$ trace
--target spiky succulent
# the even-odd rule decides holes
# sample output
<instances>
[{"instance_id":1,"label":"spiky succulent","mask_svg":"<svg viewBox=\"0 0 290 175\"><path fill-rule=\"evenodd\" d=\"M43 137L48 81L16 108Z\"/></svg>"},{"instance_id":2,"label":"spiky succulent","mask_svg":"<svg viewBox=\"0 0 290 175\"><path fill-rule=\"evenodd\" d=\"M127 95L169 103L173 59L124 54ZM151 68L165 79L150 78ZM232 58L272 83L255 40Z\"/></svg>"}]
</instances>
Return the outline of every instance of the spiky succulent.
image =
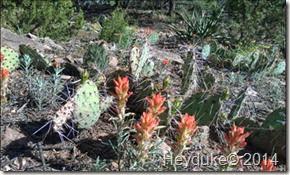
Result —
<instances>
[{"instance_id":1,"label":"spiky succulent","mask_svg":"<svg viewBox=\"0 0 290 175\"><path fill-rule=\"evenodd\" d=\"M100 108L100 103L99 105L100 100L98 88L97 88L96 84L91 81L86 81L78 90L75 97L74 98L75 106L74 115L75 119L78 124L79 128L91 128L91 127L99 118L101 113Z\"/></svg>"},{"instance_id":2,"label":"spiky succulent","mask_svg":"<svg viewBox=\"0 0 290 175\"><path fill-rule=\"evenodd\" d=\"M4 58L2 62L1 63L1 67L2 69L6 69L10 71L10 72L14 70L19 67L20 61L19 62L19 57L18 53L16 53L13 49L6 47L1 47L1 54L2 54Z\"/></svg>"},{"instance_id":3,"label":"spiky succulent","mask_svg":"<svg viewBox=\"0 0 290 175\"><path fill-rule=\"evenodd\" d=\"M88 66L89 65L91 64L96 68L102 71L106 69L109 63L109 57L104 43L94 43L90 45L83 58L84 62L84 64Z\"/></svg>"}]
</instances>

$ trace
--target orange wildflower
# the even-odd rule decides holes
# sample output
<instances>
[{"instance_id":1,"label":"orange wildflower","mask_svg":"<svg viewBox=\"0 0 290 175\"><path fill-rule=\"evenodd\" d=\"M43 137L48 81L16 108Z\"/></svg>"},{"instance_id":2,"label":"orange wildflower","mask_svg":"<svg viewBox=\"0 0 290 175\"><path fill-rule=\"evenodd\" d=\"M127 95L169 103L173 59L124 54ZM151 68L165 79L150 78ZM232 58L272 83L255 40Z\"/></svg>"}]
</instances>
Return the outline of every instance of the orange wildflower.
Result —
<instances>
[{"instance_id":1,"label":"orange wildflower","mask_svg":"<svg viewBox=\"0 0 290 175\"><path fill-rule=\"evenodd\" d=\"M229 153L238 152L240 149L245 147L247 143L245 140L250 134L251 133L247 132L244 135L244 127L238 127L235 125L233 125L231 131L228 132L228 137L226 134L224 137L227 143L227 153ZM221 150L224 152L225 152L222 148Z\"/></svg>"},{"instance_id":2,"label":"orange wildflower","mask_svg":"<svg viewBox=\"0 0 290 175\"><path fill-rule=\"evenodd\" d=\"M5 69L1 69L0 71L0 75L1 81L2 81L8 78L9 74L9 70Z\"/></svg>"},{"instance_id":3,"label":"orange wildflower","mask_svg":"<svg viewBox=\"0 0 290 175\"><path fill-rule=\"evenodd\" d=\"M140 123L136 123L135 126L136 131L137 129L137 134L134 135L135 138L140 150L144 149L144 145L147 143L149 143L152 136L154 132L154 131L159 124L160 119L155 117L150 113L147 113L143 112L143 114L140 120Z\"/></svg>"},{"instance_id":4,"label":"orange wildflower","mask_svg":"<svg viewBox=\"0 0 290 175\"><path fill-rule=\"evenodd\" d=\"M147 109L149 114L150 113L154 116L152 117L156 117L167 109L166 108L165 106L162 106L164 103L166 99L165 97L161 97L163 96L159 93L160 94L154 94L152 95L152 99L148 97L146 97L146 99L148 102L150 106Z\"/></svg>"},{"instance_id":5,"label":"orange wildflower","mask_svg":"<svg viewBox=\"0 0 290 175\"><path fill-rule=\"evenodd\" d=\"M117 98L118 107L117 112L121 114L125 114L125 109L128 98L134 93L132 92L128 92L129 88L129 85L128 76L122 78L120 77L118 77L117 81L115 80L113 80L115 84L115 90L116 94L112 94Z\"/></svg>"},{"instance_id":6,"label":"orange wildflower","mask_svg":"<svg viewBox=\"0 0 290 175\"><path fill-rule=\"evenodd\" d=\"M165 66L168 66L169 62L166 58L163 62L164 67Z\"/></svg>"},{"instance_id":7,"label":"orange wildflower","mask_svg":"<svg viewBox=\"0 0 290 175\"><path fill-rule=\"evenodd\" d=\"M193 135L196 131L198 129L197 124L197 123L194 116L191 116L186 113L182 118L181 116L181 120L182 121L178 122L179 129L178 127L178 133L177 142L180 150L179 151L180 154L184 148L188 143L189 140Z\"/></svg>"},{"instance_id":8,"label":"orange wildflower","mask_svg":"<svg viewBox=\"0 0 290 175\"><path fill-rule=\"evenodd\" d=\"M272 160L270 159L266 159L268 160L262 160L261 165L261 171L275 171L276 169L274 165Z\"/></svg>"}]
</instances>

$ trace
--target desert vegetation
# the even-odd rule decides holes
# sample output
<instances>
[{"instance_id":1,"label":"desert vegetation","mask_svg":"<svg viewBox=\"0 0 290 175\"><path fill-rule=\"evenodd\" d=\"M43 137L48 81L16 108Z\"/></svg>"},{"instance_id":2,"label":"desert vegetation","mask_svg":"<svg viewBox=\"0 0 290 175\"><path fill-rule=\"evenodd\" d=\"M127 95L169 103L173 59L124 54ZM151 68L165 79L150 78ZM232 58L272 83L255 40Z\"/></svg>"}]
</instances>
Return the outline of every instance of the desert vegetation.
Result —
<instances>
[{"instance_id":1,"label":"desert vegetation","mask_svg":"<svg viewBox=\"0 0 290 175\"><path fill-rule=\"evenodd\" d=\"M1 52L0 56L1 102L1 170L6 171L287 171L286 150L288 146L286 142L286 28L286 3L281 0L272 1L264 0L239 1L231 0L145 0L44 0L40 1L26 0L4 0L1 4Z\"/></svg>"}]
</instances>

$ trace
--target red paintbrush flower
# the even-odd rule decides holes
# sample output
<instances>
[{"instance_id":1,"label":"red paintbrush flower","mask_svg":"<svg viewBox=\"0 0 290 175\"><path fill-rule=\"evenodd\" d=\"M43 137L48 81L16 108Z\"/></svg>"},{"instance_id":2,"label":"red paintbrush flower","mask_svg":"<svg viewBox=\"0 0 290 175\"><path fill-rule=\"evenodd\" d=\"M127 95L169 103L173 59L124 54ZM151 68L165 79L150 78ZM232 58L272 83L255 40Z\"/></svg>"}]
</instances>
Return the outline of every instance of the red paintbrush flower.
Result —
<instances>
[{"instance_id":1,"label":"red paintbrush flower","mask_svg":"<svg viewBox=\"0 0 290 175\"><path fill-rule=\"evenodd\" d=\"M126 104L128 100L128 98L134 93L128 91L129 89L129 83L128 76L126 76L122 78L120 77L118 77L117 81L115 80L113 80L115 84L115 94L113 94L117 99L118 107L117 112L121 114L125 114L125 110Z\"/></svg>"},{"instance_id":2,"label":"red paintbrush flower","mask_svg":"<svg viewBox=\"0 0 290 175\"><path fill-rule=\"evenodd\" d=\"M1 69L0 71L0 75L1 81L2 81L8 78L9 74L9 70L5 69Z\"/></svg>"},{"instance_id":3,"label":"red paintbrush flower","mask_svg":"<svg viewBox=\"0 0 290 175\"><path fill-rule=\"evenodd\" d=\"M166 99L165 97L161 97L163 96L159 93L160 94L154 94L152 95L152 99L148 97L146 97L146 99L148 102L150 106L147 109L149 114L150 113L154 116L152 117L156 117L167 109L166 108L165 106L162 106L164 103Z\"/></svg>"},{"instance_id":4,"label":"red paintbrush flower","mask_svg":"<svg viewBox=\"0 0 290 175\"><path fill-rule=\"evenodd\" d=\"M261 171L275 171L276 169L274 165L272 160L270 159L266 159L268 160L262 160L261 165Z\"/></svg>"},{"instance_id":5,"label":"red paintbrush flower","mask_svg":"<svg viewBox=\"0 0 290 175\"><path fill-rule=\"evenodd\" d=\"M150 140L154 132L154 131L159 124L160 119L155 117L150 113L146 113L144 112L140 120L140 123L136 123L135 126L135 128L137 132L134 136L134 139L135 137L137 143L140 150L144 149L144 145L149 144L150 142Z\"/></svg>"},{"instance_id":6,"label":"red paintbrush flower","mask_svg":"<svg viewBox=\"0 0 290 175\"><path fill-rule=\"evenodd\" d=\"M227 150L225 152L224 149L220 149L224 152L230 153L237 152L242 148L244 148L246 146L247 142L245 142L245 139L251 134L248 132L247 131L244 135L244 127L238 127L235 125L233 125L231 130L228 133L228 137L226 134L224 137L227 143L227 147L226 145Z\"/></svg>"},{"instance_id":7,"label":"red paintbrush flower","mask_svg":"<svg viewBox=\"0 0 290 175\"><path fill-rule=\"evenodd\" d=\"M179 153L183 152L182 151L188 143L188 142L193 135L196 131L198 129L197 124L197 123L194 116L191 116L186 113L185 115L181 117L181 121L179 122L178 123L178 131L177 142L179 149Z\"/></svg>"}]
</instances>

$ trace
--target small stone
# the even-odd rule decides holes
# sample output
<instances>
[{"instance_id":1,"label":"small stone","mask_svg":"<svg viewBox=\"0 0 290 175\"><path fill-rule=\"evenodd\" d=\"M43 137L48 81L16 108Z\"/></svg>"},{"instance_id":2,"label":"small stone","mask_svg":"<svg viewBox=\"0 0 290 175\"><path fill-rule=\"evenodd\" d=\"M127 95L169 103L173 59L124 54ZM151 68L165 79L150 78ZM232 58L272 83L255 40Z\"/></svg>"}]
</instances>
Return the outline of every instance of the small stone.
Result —
<instances>
[{"instance_id":1,"label":"small stone","mask_svg":"<svg viewBox=\"0 0 290 175\"><path fill-rule=\"evenodd\" d=\"M4 132L2 141L1 146L3 148L10 144L10 143L14 141L18 141L19 142L15 143L15 146L22 146L27 145L28 141L25 136L25 135L15 130L8 127L9 128L6 128L5 132Z\"/></svg>"},{"instance_id":2,"label":"small stone","mask_svg":"<svg viewBox=\"0 0 290 175\"><path fill-rule=\"evenodd\" d=\"M11 169L9 165L5 165L2 170L5 172L8 171L12 170Z\"/></svg>"},{"instance_id":3,"label":"small stone","mask_svg":"<svg viewBox=\"0 0 290 175\"><path fill-rule=\"evenodd\" d=\"M118 59L115 57L111 57L110 62L109 60L109 65L112 67L117 67L118 63Z\"/></svg>"}]
</instances>

